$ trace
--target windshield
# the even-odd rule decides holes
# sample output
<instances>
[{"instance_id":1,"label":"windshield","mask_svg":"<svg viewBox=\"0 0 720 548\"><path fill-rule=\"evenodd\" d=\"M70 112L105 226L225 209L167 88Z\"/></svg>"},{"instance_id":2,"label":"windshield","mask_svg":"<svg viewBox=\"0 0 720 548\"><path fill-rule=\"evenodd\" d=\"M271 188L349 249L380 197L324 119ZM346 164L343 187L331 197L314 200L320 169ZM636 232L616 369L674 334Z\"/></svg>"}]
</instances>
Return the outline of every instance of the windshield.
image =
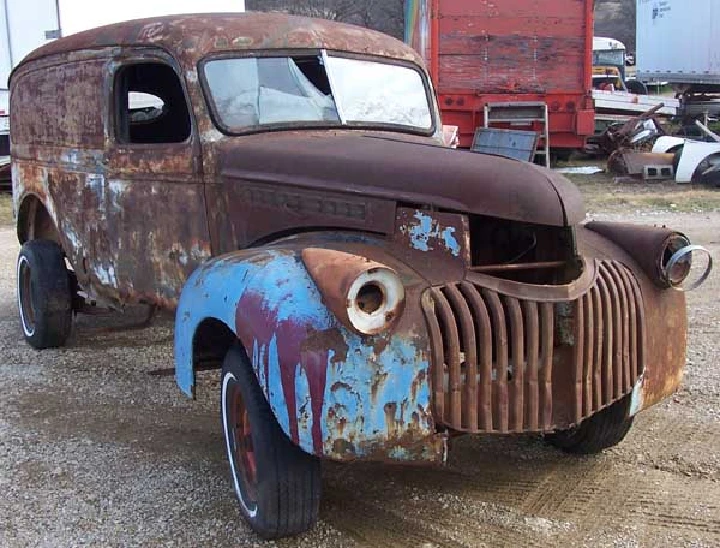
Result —
<instances>
[{"instance_id":1,"label":"windshield","mask_svg":"<svg viewBox=\"0 0 720 548\"><path fill-rule=\"evenodd\" d=\"M593 65L623 66L625 63L625 51L620 49L615 50L595 50L593 53Z\"/></svg>"},{"instance_id":2,"label":"windshield","mask_svg":"<svg viewBox=\"0 0 720 548\"><path fill-rule=\"evenodd\" d=\"M303 55L286 57L236 58L213 59L204 64L204 74L213 109L219 124L230 133L242 132L259 126L285 124L329 125L394 126L425 132L432 130L433 122L426 86L419 71L401 65L333 56L324 53L316 55Z\"/></svg>"}]
</instances>

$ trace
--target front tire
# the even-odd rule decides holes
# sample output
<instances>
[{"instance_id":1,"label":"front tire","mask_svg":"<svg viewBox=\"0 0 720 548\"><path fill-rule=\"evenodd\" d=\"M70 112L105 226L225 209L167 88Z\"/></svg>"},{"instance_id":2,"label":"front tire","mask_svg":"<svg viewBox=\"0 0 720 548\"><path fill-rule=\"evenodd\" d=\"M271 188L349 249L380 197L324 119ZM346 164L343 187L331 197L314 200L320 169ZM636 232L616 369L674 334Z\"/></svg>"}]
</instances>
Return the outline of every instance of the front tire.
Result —
<instances>
[{"instance_id":1,"label":"front tire","mask_svg":"<svg viewBox=\"0 0 720 548\"><path fill-rule=\"evenodd\" d=\"M581 454L595 454L614 446L622 441L632 426L633 418L629 416L629 412L632 396L628 395L588 418L576 426L567 430L561 430L545 437L553 445L568 453Z\"/></svg>"},{"instance_id":2,"label":"front tire","mask_svg":"<svg viewBox=\"0 0 720 548\"><path fill-rule=\"evenodd\" d=\"M61 247L53 241L40 239L26 242L22 247L17 261L17 285L18 305L22 329L26 341L35 349L43 349L63 346L70 334L72 326L72 289L66 266L64 253Z\"/></svg>"},{"instance_id":3,"label":"front tire","mask_svg":"<svg viewBox=\"0 0 720 548\"><path fill-rule=\"evenodd\" d=\"M320 460L304 452L290 441L280 427L262 391L243 350L236 346L227 353L222 370L221 397L222 420L231 475L241 512L253 530L261 536L268 539L298 534L312 527L317 522L321 485Z\"/></svg>"}]
</instances>

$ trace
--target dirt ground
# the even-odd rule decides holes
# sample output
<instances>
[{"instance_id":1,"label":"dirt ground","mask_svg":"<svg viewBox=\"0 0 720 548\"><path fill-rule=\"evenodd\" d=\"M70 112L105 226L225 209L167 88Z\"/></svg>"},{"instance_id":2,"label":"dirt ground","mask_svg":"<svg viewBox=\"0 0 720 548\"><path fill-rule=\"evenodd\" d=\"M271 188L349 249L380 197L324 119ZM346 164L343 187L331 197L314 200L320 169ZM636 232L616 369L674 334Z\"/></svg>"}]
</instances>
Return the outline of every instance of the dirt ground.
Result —
<instances>
[{"instance_id":1,"label":"dirt ground","mask_svg":"<svg viewBox=\"0 0 720 548\"><path fill-rule=\"evenodd\" d=\"M720 277L717 271L702 289L689 295L690 332L686 379L680 393L640 415L624 443L597 457L570 457L550 447L539 437L468 438L455 441L445 469L362 464L325 466L320 525L304 536L264 544L241 522L232 492L218 414L217 372L201 373L198 401L187 400L176 388L173 377L151 376L152 371L172 366L172 317L160 317L150 329L104 333L101 327L132 322L134 312L120 318L81 317L69 346L60 350L34 352L23 341L17 317L14 265L18 248L12 227L0 229L0 546L368 546L446 547L455 546L679 546L710 547L720 545ZM669 190L667 208L646 203L604 204L611 192L599 182L585 182L595 216L678 227L720 257L720 212L700 212Z\"/></svg>"}]
</instances>

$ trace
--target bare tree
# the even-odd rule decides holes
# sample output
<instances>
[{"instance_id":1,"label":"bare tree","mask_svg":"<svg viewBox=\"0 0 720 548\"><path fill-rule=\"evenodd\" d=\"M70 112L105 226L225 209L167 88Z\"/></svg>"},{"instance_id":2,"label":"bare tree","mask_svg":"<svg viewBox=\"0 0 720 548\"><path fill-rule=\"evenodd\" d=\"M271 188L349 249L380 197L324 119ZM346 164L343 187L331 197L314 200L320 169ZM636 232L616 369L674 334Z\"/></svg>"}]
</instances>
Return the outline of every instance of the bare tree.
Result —
<instances>
[{"instance_id":1,"label":"bare tree","mask_svg":"<svg viewBox=\"0 0 720 548\"><path fill-rule=\"evenodd\" d=\"M612 37L623 42L629 51L634 51L636 46L636 0L595 0L595 35Z\"/></svg>"},{"instance_id":2,"label":"bare tree","mask_svg":"<svg viewBox=\"0 0 720 548\"><path fill-rule=\"evenodd\" d=\"M292 14L314 17L319 17L342 22L357 24L369 28L381 31L401 39L403 35L404 15L404 0L246 0L248 9L256 11L281 11Z\"/></svg>"}]
</instances>

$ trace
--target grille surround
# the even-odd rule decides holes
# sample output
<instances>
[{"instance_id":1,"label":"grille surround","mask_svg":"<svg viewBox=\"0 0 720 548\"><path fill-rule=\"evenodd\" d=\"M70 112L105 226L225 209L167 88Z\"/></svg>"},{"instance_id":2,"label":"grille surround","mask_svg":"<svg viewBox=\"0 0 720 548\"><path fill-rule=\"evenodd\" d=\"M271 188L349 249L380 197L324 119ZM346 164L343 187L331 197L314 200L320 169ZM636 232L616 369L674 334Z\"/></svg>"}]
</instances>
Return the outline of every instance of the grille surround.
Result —
<instances>
[{"instance_id":1,"label":"grille surround","mask_svg":"<svg viewBox=\"0 0 720 548\"><path fill-rule=\"evenodd\" d=\"M646 352L646 332L643 302L639 284L630 270L618 261L595 261L596 276L589 289L573 300L546 302L506 295L468 280L430 288L423 295L422 303L431 343L431 381L435 422L453 430L470 433L502 433L545 432L574 425L631 392L644 368Z\"/></svg>"}]
</instances>

